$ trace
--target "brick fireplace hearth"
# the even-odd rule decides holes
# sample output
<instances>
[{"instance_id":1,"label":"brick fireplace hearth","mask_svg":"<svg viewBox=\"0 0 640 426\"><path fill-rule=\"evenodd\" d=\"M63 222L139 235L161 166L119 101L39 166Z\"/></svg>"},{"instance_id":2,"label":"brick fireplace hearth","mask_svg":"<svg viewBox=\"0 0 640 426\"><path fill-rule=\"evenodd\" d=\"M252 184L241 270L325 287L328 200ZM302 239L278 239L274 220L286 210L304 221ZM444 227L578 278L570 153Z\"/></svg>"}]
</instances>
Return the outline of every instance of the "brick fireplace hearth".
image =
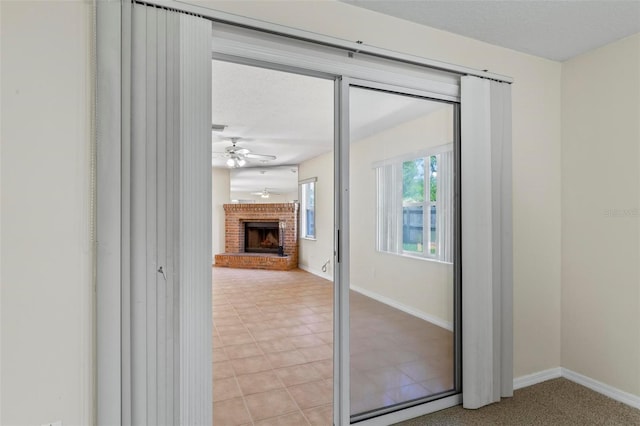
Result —
<instances>
[{"instance_id":1,"label":"brick fireplace hearth","mask_svg":"<svg viewBox=\"0 0 640 426\"><path fill-rule=\"evenodd\" d=\"M288 270L298 268L298 203L264 203L262 204L227 204L223 205L225 212L225 253L215 254L215 266L238 268L257 269ZM279 232L283 234L279 237L283 243L283 256L273 253L258 253L245 251L245 224L268 223L270 222L279 224Z\"/></svg>"}]
</instances>

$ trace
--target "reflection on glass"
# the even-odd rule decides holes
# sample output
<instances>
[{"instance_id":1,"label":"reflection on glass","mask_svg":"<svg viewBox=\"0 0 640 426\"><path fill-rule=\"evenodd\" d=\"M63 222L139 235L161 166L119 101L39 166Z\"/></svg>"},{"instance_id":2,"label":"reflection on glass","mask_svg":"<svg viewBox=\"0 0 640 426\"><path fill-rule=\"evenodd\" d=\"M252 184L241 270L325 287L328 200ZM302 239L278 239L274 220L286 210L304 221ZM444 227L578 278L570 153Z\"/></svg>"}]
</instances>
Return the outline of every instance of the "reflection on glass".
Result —
<instances>
[{"instance_id":1,"label":"reflection on glass","mask_svg":"<svg viewBox=\"0 0 640 426\"><path fill-rule=\"evenodd\" d=\"M315 182L309 182L301 185L301 220L302 236L306 238L315 238Z\"/></svg>"},{"instance_id":2,"label":"reflection on glass","mask_svg":"<svg viewBox=\"0 0 640 426\"><path fill-rule=\"evenodd\" d=\"M404 251L423 253L423 206L425 195L425 184L424 158L418 158L410 161L404 161L402 165L403 179L403 191L402 195L403 217L403 234L402 239Z\"/></svg>"},{"instance_id":3,"label":"reflection on glass","mask_svg":"<svg viewBox=\"0 0 640 426\"><path fill-rule=\"evenodd\" d=\"M418 98L360 88L351 88L350 110L351 126L350 163L350 350L351 416L357 420L433 399L454 389L453 282L453 109L451 105Z\"/></svg>"}]
</instances>

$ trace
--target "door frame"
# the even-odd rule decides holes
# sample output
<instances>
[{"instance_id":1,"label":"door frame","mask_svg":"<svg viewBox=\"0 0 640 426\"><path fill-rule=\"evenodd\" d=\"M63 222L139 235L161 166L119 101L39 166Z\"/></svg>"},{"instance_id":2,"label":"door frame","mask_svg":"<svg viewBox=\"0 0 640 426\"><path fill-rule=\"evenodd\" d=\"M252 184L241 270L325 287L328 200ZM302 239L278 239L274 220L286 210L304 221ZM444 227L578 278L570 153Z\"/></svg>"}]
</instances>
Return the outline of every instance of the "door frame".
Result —
<instances>
[{"instance_id":1,"label":"door frame","mask_svg":"<svg viewBox=\"0 0 640 426\"><path fill-rule=\"evenodd\" d=\"M425 91L395 85L342 76L337 79L336 92L336 117L335 174L336 235L335 282L335 296L339 302L334 304L334 321L334 346L334 370L338 375L338 381L334 380L334 387L337 392L334 396L334 417L336 425L351 425L350 404L350 389L349 352L350 330L349 324L350 268L350 240L346 236L350 235L350 188L349 181L350 143L349 114L350 110L349 97L351 87L376 90L388 93L413 96L454 105L453 135L455 172L460 170L460 153L459 102L453 101L448 97ZM461 373L462 369L461 360L462 353L461 324L461 248L460 180L459 173L454 175L454 260L453 264L454 292L454 388L452 395L441 397L415 405L406 404L407 408L391 409L386 413L362 420L356 419L355 423L365 426L383 426L396 423L454 406L462 403Z\"/></svg>"},{"instance_id":2,"label":"door frame","mask_svg":"<svg viewBox=\"0 0 640 426\"><path fill-rule=\"evenodd\" d=\"M118 424L127 408L128 398L122 379L131 373L126 371L120 355L128 350L126 337L130 332L130 316L123 296L127 287L124 273L130 254L126 252L122 243L127 230L121 216L126 189L123 184L127 177L123 175L123 146L126 146L130 113L122 98L130 89L130 82L120 70L130 65L127 60L127 43L122 42L132 37L129 32L131 16L126 11L132 0L122 0L113 2L97 2L96 12L97 28L97 105L97 232L96 316L96 419L98 424ZM428 59L305 31L214 10L182 2L162 0L143 0L138 3L196 14L215 22L251 29L296 40L302 40L321 46L328 46L346 51L350 57L361 53L383 60L390 60L401 67L418 67L426 71L441 71L459 75L471 75L511 83L513 79L502 75ZM345 194L336 192L335 259L342 264L348 252L348 242L344 237L344 211L338 210L345 200L337 200ZM335 73L337 98L342 108L347 101L341 94L345 80L341 78L342 73ZM336 144L344 148L340 141L344 139L344 126L336 126ZM337 361L347 356L348 342L341 341ZM341 408L336 425L348 418L348 410ZM405 410L409 418L421 415L413 407ZM343 270L340 275L335 273L336 289L345 277ZM380 417L360 422L364 424L388 424L376 422ZM346 171L336 169L336 178L347 176ZM373 73L371 81L380 81L380 74ZM343 317L336 313L336 322L343 321ZM345 371L338 371L339 377L345 377ZM340 407L344 407L343 401L338 401ZM344 118L337 117L338 123Z\"/></svg>"}]
</instances>

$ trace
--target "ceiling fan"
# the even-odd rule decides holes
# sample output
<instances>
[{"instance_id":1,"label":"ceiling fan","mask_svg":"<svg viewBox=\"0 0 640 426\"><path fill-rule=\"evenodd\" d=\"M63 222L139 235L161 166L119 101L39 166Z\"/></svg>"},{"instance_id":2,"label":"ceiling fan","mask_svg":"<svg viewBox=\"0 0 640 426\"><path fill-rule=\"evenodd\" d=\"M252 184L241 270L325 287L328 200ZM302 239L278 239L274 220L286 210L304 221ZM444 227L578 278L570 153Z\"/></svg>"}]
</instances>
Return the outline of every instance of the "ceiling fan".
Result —
<instances>
[{"instance_id":1,"label":"ceiling fan","mask_svg":"<svg viewBox=\"0 0 640 426\"><path fill-rule=\"evenodd\" d=\"M268 188L264 188L264 190L260 192L254 192L250 194L255 195L260 195L262 199L263 198L269 198L271 194L272 195L281 195L281 194L269 191Z\"/></svg>"},{"instance_id":2,"label":"ceiling fan","mask_svg":"<svg viewBox=\"0 0 640 426\"><path fill-rule=\"evenodd\" d=\"M255 160L265 163L276 159L277 156L252 153L249 149L236 146L239 139L237 136L229 139L233 145L226 147L224 152L214 152L213 155L217 157L227 158L226 165L230 168L234 168L243 167L248 162Z\"/></svg>"}]
</instances>

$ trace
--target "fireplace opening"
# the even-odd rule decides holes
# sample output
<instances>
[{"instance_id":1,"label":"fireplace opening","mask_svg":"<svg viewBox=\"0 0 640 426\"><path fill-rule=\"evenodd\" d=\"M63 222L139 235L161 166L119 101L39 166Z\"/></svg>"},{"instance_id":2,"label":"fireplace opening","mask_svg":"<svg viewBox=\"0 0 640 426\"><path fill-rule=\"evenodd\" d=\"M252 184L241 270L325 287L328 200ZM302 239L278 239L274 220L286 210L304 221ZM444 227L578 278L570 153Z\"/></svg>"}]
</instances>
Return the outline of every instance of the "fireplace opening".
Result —
<instances>
[{"instance_id":1,"label":"fireplace opening","mask_svg":"<svg viewBox=\"0 0 640 426\"><path fill-rule=\"evenodd\" d=\"M279 222L245 222L245 243L244 252L263 253L278 253L279 239Z\"/></svg>"}]
</instances>

